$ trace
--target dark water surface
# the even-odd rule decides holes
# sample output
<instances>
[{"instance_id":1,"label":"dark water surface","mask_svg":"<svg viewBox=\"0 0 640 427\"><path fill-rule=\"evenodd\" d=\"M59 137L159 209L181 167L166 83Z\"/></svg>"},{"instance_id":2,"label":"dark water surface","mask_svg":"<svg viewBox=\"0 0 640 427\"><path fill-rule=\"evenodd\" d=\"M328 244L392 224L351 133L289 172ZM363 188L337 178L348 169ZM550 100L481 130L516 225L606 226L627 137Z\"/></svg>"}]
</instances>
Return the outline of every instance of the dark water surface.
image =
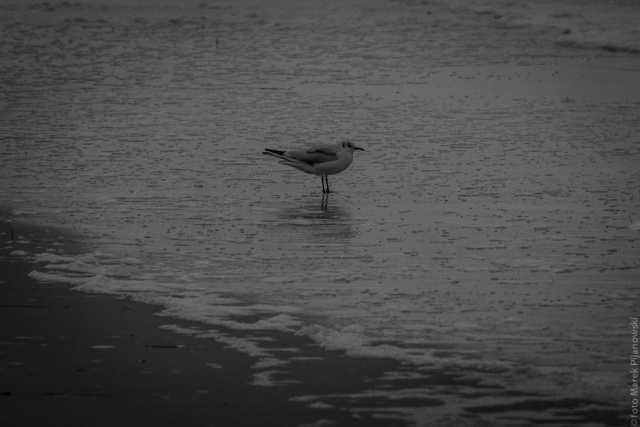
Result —
<instances>
[{"instance_id":1,"label":"dark water surface","mask_svg":"<svg viewBox=\"0 0 640 427\"><path fill-rule=\"evenodd\" d=\"M369 394L409 402L396 410L421 425L458 425L473 413L472 421L513 425L619 424L628 409L629 318L639 315L638 254L640 122L640 61L633 51L635 31L620 24L637 12L630 3L610 3L606 13L594 2L516 5L388 1L280 1L272 2L111 2L47 3L0 2L1 155L0 196L19 215L81 230L92 236L96 252L76 257L41 254L52 266L33 275L44 280L72 281L85 290L121 294L167 306L166 314L241 329L274 329L309 336L322 345L356 355L394 358L414 367L414 385L401 392L372 388ZM330 179L333 193L322 197L319 179L285 167L260 154L263 147L282 148L334 142L345 137L364 147L348 170ZM470 383L435 385L427 380L434 372L464 374ZM388 373L391 381L409 381L404 373Z\"/></svg>"}]
</instances>

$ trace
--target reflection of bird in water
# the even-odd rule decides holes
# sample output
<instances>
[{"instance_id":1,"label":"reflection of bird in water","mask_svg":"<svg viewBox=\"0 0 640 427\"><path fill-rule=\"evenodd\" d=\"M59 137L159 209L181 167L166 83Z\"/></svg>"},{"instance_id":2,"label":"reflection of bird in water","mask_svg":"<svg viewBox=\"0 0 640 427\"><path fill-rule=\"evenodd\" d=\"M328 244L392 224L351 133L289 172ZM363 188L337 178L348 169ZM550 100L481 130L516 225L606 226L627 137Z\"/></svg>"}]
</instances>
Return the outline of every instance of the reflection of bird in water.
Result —
<instances>
[{"instance_id":1,"label":"reflection of bird in water","mask_svg":"<svg viewBox=\"0 0 640 427\"><path fill-rule=\"evenodd\" d=\"M349 167L353 160L353 152L356 150L366 151L348 141L344 141L331 145L320 145L314 146L305 151L297 151L293 150L285 151L266 149L262 153L281 159L280 163L293 167L307 173L321 176L323 189L323 194L330 193L327 176L339 173L343 171Z\"/></svg>"},{"instance_id":2,"label":"reflection of bird in water","mask_svg":"<svg viewBox=\"0 0 640 427\"><path fill-rule=\"evenodd\" d=\"M303 243L308 246L327 244L337 245L349 244L355 235L354 222L349 208L333 204L329 205L329 195L323 195L320 201L311 196L305 203L293 203L269 213L264 223L264 229L270 232L269 242L285 239L287 244L296 244Z\"/></svg>"},{"instance_id":3,"label":"reflection of bird in water","mask_svg":"<svg viewBox=\"0 0 640 427\"><path fill-rule=\"evenodd\" d=\"M321 210L326 211L328 208L328 197L325 192L325 194L323 194L321 204Z\"/></svg>"}]
</instances>

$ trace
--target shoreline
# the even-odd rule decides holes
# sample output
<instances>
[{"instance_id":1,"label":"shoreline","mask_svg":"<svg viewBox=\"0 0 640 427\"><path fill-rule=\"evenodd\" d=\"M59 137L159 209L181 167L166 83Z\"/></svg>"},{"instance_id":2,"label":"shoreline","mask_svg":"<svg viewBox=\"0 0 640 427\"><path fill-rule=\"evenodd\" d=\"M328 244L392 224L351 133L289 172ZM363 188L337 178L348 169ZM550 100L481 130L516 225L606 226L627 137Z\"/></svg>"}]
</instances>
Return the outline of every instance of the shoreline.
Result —
<instances>
[{"instance_id":1,"label":"shoreline","mask_svg":"<svg viewBox=\"0 0 640 427\"><path fill-rule=\"evenodd\" d=\"M483 413L506 411L528 404L577 412L569 424L578 424L589 420L612 426L623 419L611 408L588 407L598 402L567 397L554 403L532 393L527 402L474 408L470 401L467 414L452 418L440 412L447 404L434 393L412 395L411 390L426 389L480 387L463 372L456 373L434 368L423 370L392 359L348 356L344 351L325 349L306 337L279 331L244 331L159 315L164 307L106 294L85 293L61 282L38 282L28 274L44 264L29 259L34 253L48 251L60 254L82 254L87 240L67 230L23 223L13 228L16 240L7 239L5 212L0 211L0 218L4 227L0 233L0 311L4 325L0 332L0 406L3 421L39 426L52 418L67 425L123 426L232 425L277 427L326 425L399 427L427 422L443 425L469 420L483 422ZM233 339L261 342L258 354L233 348Z\"/></svg>"},{"instance_id":2,"label":"shoreline","mask_svg":"<svg viewBox=\"0 0 640 427\"><path fill-rule=\"evenodd\" d=\"M292 356L285 370L265 371L261 374L283 377L275 386L252 385L260 375L256 366L259 359L229 348L213 339L204 339L174 332L164 327L169 323L187 329L212 328L195 322L156 316L161 307L107 295L91 294L72 290L72 285L37 282L27 274L40 265L29 261L29 255L37 251L59 251L61 247L79 253L83 243L63 230L22 223L13 229L17 239L13 243L7 234L2 235L0 263L7 268L0 268L1 309L4 326L0 335L0 368L3 379L0 389L0 404L3 421L37 426L52 418L66 425L122 425L228 425L266 426L311 425L324 422L337 425L398 426L406 425L406 421L389 413L383 418L369 411L350 407L350 403L339 398L335 405L313 405L309 396L357 393L390 368L397 368L398 362L379 359L363 359L348 357L341 352L322 349L307 339L284 333L263 331L258 334Z\"/></svg>"}]
</instances>

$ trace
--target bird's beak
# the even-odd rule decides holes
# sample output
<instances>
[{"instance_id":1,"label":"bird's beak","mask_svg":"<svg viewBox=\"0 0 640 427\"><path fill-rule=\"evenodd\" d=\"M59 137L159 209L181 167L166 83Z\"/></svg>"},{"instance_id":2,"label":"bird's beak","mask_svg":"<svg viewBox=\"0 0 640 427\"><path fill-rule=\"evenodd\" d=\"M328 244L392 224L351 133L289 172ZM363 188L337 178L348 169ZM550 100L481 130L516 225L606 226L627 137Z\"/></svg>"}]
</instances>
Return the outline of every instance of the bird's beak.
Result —
<instances>
[{"instance_id":1,"label":"bird's beak","mask_svg":"<svg viewBox=\"0 0 640 427\"><path fill-rule=\"evenodd\" d=\"M356 146L354 146L354 150L366 151L364 149Z\"/></svg>"}]
</instances>

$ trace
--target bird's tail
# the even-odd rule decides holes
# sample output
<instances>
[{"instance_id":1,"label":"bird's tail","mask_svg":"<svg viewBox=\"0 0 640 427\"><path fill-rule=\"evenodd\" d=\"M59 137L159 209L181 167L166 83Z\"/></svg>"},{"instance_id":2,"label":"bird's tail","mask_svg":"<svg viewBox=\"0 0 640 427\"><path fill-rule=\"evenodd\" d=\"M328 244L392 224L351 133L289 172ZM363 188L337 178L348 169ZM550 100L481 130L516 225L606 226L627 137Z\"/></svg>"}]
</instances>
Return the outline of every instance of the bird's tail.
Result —
<instances>
[{"instance_id":1,"label":"bird's tail","mask_svg":"<svg viewBox=\"0 0 640 427\"><path fill-rule=\"evenodd\" d=\"M301 161L286 155L284 151L269 149L264 149L263 154L269 155L271 156L287 162L301 164L305 164L305 163Z\"/></svg>"},{"instance_id":2,"label":"bird's tail","mask_svg":"<svg viewBox=\"0 0 640 427\"><path fill-rule=\"evenodd\" d=\"M294 158L286 155L284 151L269 149L264 149L263 154L269 155L276 158L280 160L280 163L284 164L291 167L295 168L307 173L316 175L320 175L321 173L314 169L313 166L300 160Z\"/></svg>"},{"instance_id":3,"label":"bird's tail","mask_svg":"<svg viewBox=\"0 0 640 427\"><path fill-rule=\"evenodd\" d=\"M276 150L270 149L265 149L263 152L263 154L269 155L280 158L283 154L284 156L285 151Z\"/></svg>"}]
</instances>

